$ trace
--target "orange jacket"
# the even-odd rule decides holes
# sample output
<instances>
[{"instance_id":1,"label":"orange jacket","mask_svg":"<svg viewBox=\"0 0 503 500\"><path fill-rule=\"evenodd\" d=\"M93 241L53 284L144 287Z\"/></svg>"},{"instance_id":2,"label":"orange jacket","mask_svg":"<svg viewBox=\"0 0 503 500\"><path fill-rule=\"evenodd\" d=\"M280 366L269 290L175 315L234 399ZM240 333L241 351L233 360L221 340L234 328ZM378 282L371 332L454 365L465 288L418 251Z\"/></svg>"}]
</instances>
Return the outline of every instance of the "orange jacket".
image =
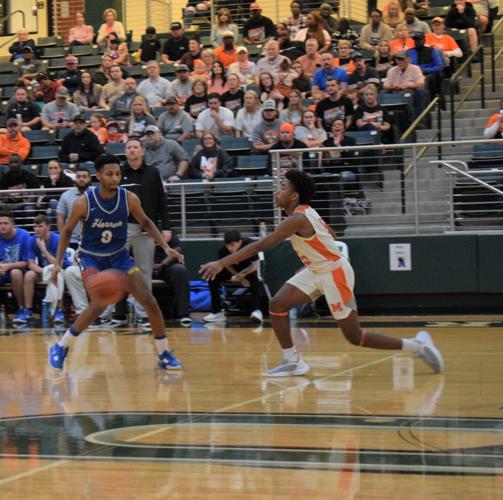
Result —
<instances>
[{"instance_id":1,"label":"orange jacket","mask_svg":"<svg viewBox=\"0 0 503 500\"><path fill-rule=\"evenodd\" d=\"M28 157L30 150L30 143L20 132L13 140L8 133L0 134L0 164L7 164L9 161L9 155L15 153L19 154L23 161Z\"/></svg>"}]
</instances>

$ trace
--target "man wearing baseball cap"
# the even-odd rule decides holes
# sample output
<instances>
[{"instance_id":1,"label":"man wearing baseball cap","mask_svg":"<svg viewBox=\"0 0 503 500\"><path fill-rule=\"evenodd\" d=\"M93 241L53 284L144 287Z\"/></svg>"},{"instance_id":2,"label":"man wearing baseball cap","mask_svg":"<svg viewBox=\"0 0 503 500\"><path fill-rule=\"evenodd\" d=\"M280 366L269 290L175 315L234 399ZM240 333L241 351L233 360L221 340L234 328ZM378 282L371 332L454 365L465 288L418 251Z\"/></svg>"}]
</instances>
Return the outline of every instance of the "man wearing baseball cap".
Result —
<instances>
[{"instance_id":1,"label":"man wearing baseball cap","mask_svg":"<svg viewBox=\"0 0 503 500\"><path fill-rule=\"evenodd\" d=\"M444 19L440 17L433 18L431 23L432 27L432 32L425 35L425 44L438 50L440 50L444 58L445 65L450 65L451 61L456 58L460 58L463 56L463 52L453 37L445 33L445 26ZM453 71L448 71L447 75L445 70L450 68L444 68L444 76L448 76Z\"/></svg>"},{"instance_id":2,"label":"man wearing baseball cap","mask_svg":"<svg viewBox=\"0 0 503 500\"><path fill-rule=\"evenodd\" d=\"M262 108L262 121L258 123L255 127L252 134L253 150L259 153L267 153L278 140L279 138L279 132L281 123L279 119L279 114L276 103L273 99L268 99L264 101Z\"/></svg>"},{"instance_id":3,"label":"man wearing baseball cap","mask_svg":"<svg viewBox=\"0 0 503 500\"><path fill-rule=\"evenodd\" d=\"M226 71L229 67L229 66L237 61L237 47L234 43L234 33L230 30L222 33L222 38L223 42L220 46L215 49L215 56L222 64Z\"/></svg>"},{"instance_id":4,"label":"man wearing baseball cap","mask_svg":"<svg viewBox=\"0 0 503 500\"><path fill-rule=\"evenodd\" d=\"M416 11L413 7L409 7L404 10L405 18L405 22L407 26L409 32L409 36L412 38L415 34L420 32L426 34L431 32L429 25L424 21L419 20L416 16Z\"/></svg>"},{"instance_id":5,"label":"man wearing baseball cap","mask_svg":"<svg viewBox=\"0 0 503 500\"><path fill-rule=\"evenodd\" d=\"M79 62L77 57L73 55L67 55L65 58L66 66L66 70L59 73L57 79L62 85L68 89L70 96L72 96L75 91L79 89L81 81L82 70L79 69Z\"/></svg>"},{"instance_id":6,"label":"man wearing baseball cap","mask_svg":"<svg viewBox=\"0 0 503 500\"><path fill-rule=\"evenodd\" d=\"M175 182L181 180L187 173L189 166L189 157L187 153L176 141L162 137L160 129L155 125L148 125L145 129L143 145L144 143L145 153L144 159L147 164L157 168L163 180L169 182Z\"/></svg>"},{"instance_id":7,"label":"man wearing baseball cap","mask_svg":"<svg viewBox=\"0 0 503 500\"><path fill-rule=\"evenodd\" d=\"M68 102L69 97L69 93L66 87L59 87L55 94L55 100L45 105L42 111L42 124L44 129L53 129L66 128L70 127L71 122L75 116L79 114L78 108L74 103Z\"/></svg>"},{"instance_id":8,"label":"man wearing baseball cap","mask_svg":"<svg viewBox=\"0 0 503 500\"><path fill-rule=\"evenodd\" d=\"M188 50L188 43L189 41L180 22L173 22L171 25L171 33L170 35L163 45L161 57L163 63L167 64L174 63L178 63L182 57Z\"/></svg>"},{"instance_id":9,"label":"man wearing baseball cap","mask_svg":"<svg viewBox=\"0 0 503 500\"><path fill-rule=\"evenodd\" d=\"M18 154L23 161L27 158L30 150L30 142L20 133L20 124L16 118L9 118L6 123L6 127L7 133L0 134L0 164L4 165L9 163L9 158L11 154Z\"/></svg>"},{"instance_id":10,"label":"man wearing baseball cap","mask_svg":"<svg viewBox=\"0 0 503 500\"><path fill-rule=\"evenodd\" d=\"M33 50L31 46L27 45L23 48L22 55L23 59L22 60L18 67L18 82L22 85L27 86L31 85L32 81L36 78L38 72L44 71L44 66L42 62L35 59Z\"/></svg>"},{"instance_id":11,"label":"man wearing baseball cap","mask_svg":"<svg viewBox=\"0 0 503 500\"><path fill-rule=\"evenodd\" d=\"M407 51L401 50L396 53L394 57L396 65L389 69L383 82L383 88L387 91L395 91L402 92L406 90L414 93L414 109L416 118L422 112L425 107L425 78L420 68L416 65L410 63L409 56Z\"/></svg>"},{"instance_id":12,"label":"man wearing baseball cap","mask_svg":"<svg viewBox=\"0 0 503 500\"><path fill-rule=\"evenodd\" d=\"M99 155L103 153L103 150L96 135L91 131L87 129L87 124L85 118L79 114L72 118L73 128L63 139L59 154L59 158L61 162L69 163L78 163L90 161L94 161Z\"/></svg>"},{"instance_id":13,"label":"man wearing baseball cap","mask_svg":"<svg viewBox=\"0 0 503 500\"><path fill-rule=\"evenodd\" d=\"M355 66L355 70L348 77L348 88L355 88L361 91L368 83L372 83L379 87L380 81L377 70L367 65L364 57L361 52L355 52L352 56Z\"/></svg>"},{"instance_id":14,"label":"man wearing baseball cap","mask_svg":"<svg viewBox=\"0 0 503 500\"><path fill-rule=\"evenodd\" d=\"M257 3L252 3L250 6L250 19L244 24L242 33L244 44L253 45L263 44L271 38L275 36L275 28L271 19L262 15L262 7Z\"/></svg>"},{"instance_id":15,"label":"man wearing baseball cap","mask_svg":"<svg viewBox=\"0 0 503 500\"><path fill-rule=\"evenodd\" d=\"M279 141L272 145L271 150L279 150L302 149L307 148L306 144L299 140L294 138L294 133L295 127L290 123L284 123L280 126ZM302 160L304 155L301 153L286 153L279 155L279 165L280 173L283 174L288 170L294 168L298 168L302 166ZM272 175L272 154L269 154L267 170L269 175Z\"/></svg>"},{"instance_id":16,"label":"man wearing baseball cap","mask_svg":"<svg viewBox=\"0 0 503 500\"><path fill-rule=\"evenodd\" d=\"M193 81L190 75L189 68L186 64L180 64L176 69L176 78L170 82L170 86L169 95L173 95L177 97L179 103L184 104L186 100L192 94L192 85Z\"/></svg>"}]
</instances>

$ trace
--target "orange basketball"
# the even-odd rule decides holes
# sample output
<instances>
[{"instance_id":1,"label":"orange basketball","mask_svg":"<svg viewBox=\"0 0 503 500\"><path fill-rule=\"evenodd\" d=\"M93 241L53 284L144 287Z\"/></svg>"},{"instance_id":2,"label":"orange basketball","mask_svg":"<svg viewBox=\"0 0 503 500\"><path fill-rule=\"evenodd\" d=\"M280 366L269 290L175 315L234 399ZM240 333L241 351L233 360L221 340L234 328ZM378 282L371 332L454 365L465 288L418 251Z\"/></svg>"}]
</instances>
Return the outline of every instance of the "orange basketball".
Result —
<instances>
[{"instance_id":1,"label":"orange basketball","mask_svg":"<svg viewBox=\"0 0 503 500\"><path fill-rule=\"evenodd\" d=\"M86 281L86 287L90 297L93 302L101 306L106 306L110 304L113 304L121 300L126 292L124 278L120 272L112 269L108 269L88 277Z\"/></svg>"}]
</instances>

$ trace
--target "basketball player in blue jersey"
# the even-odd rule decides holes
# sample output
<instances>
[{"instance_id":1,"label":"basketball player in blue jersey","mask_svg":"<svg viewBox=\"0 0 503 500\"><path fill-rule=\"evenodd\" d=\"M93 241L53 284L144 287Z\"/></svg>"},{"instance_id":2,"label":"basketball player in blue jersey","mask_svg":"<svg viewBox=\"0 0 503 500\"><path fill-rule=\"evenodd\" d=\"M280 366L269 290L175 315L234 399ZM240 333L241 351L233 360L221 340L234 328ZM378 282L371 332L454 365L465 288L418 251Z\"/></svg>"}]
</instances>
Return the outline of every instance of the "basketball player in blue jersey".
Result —
<instances>
[{"instance_id":1,"label":"basketball player in blue jersey","mask_svg":"<svg viewBox=\"0 0 503 500\"><path fill-rule=\"evenodd\" d=\"M124 273L127 291L131 293L144 308L149 318L158 354L158 367L165 369L180 369L182 365L169 349L164 329L164 320L158 304L139 269L126 248L128 215L132 214L140 226L150 235L169 257L174 257L181 263L184 258L175 250L170 248L153 222L146 216L136 195L119 186L121 177L119 159L112 155L102 155L94 161L99 185L89 189L74 204L69 218L62 232L57 251L56 262L52 276L53 282L61 268L62 260L75 226L82 222L82 237L78 253L81 268L84 280L92 274L108 269L114 269ZM90 305L80 315L59 341L50 348L49 362L52 367L62 369L69 349L76 337L82 332L103 312L104 308L94 303L91 296Z\"/></svg>"},{"instance_id":2,"label":"basketball player in blue jersey","mask_svg":"<svg viewBox=\"0 0 503 500\"><path fill-rule=\"evenodd\" d=\"M205 279L212 279L224 268L246 259L259 252L289 238L294 249L306 267L291 278L271 299L269 312L272 326L283 351L283 362L263 375L270 377L285 377L306 374L310 368L297 351L292 340L288 311L324 295L332 313L346 339L353 345L378 349L399 350L407 350L414 353L428 364L434 372L440 372L444 369L442 355L435 346L427 331L419 331L414 339L401 339L362 329L359 323L353 291L354 283L354 272L349 262L336 246L335 235L331 229L309 204L314 195L315 189L314 180L307 174L298 170L289 170L286 175L276 196L277 205L285 211L288 217L282 221L273 233L217 261L204 264L200 270Z\"/></svg>"}]
</instances>

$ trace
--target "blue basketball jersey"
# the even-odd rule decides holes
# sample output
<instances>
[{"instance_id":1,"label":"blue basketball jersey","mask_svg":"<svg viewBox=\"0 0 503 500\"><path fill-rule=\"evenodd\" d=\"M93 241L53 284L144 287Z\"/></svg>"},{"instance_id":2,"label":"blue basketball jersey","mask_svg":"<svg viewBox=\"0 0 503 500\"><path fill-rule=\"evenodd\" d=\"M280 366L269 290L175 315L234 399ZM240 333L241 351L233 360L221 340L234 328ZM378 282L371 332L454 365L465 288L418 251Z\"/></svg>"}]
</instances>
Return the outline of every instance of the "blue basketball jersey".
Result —
<instances>
[{"instance_id":1,"label":"blue basketball jersey","mask_svg":"<svg viewBox=\"0 0 503 500\"><path fill-rule=\"evenodd\" d=\"M114 254L125 248L127 237L127 222L129 213L129 209L127 201L127 192L125 188L119 187L116 196L109 200L104 200L99 193L99 186L89 188L85 193L87 200L88 207L87 216L82 222L82 237L79 251L92 255L106 257Z\"/></svg>"}]
</instances>

